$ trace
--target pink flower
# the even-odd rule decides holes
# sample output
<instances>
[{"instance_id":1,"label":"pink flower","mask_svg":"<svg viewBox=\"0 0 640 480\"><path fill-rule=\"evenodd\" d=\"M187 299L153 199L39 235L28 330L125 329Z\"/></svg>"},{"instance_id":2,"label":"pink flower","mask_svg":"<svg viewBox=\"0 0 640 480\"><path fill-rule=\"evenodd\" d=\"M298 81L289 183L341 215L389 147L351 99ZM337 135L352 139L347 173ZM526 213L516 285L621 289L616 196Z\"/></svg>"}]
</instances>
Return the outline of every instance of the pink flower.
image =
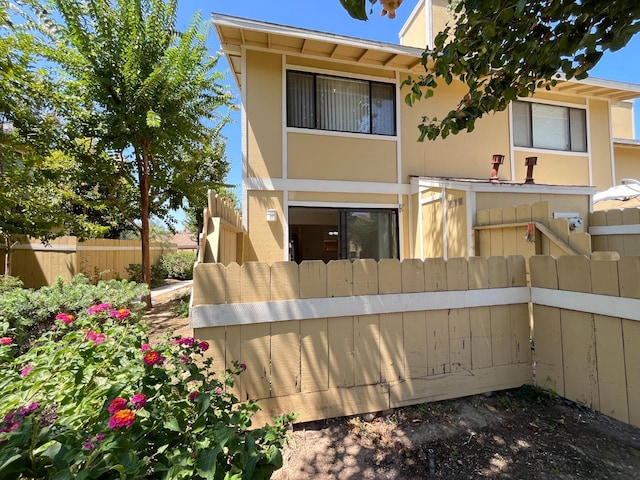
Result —
<instances>
[{"instance_id":1,"label":"pink flower","mask_svg":"<svg viewBox=\"0 0 640 480\"><path fill-rule=\"evenodd\" d=\"M150 344L149 343L145 343L141 345L140 350L142 351L146 351L150 348Z\"/></svg>"},{"instance_id":2,"label":"pink flower","mask_svg":"<svg viewBox=\"0 0 640 480\"><path fill-rule=\"evenodd\" d=\"M115 310L111 310L109 314L110 317L115 317L116 319L121 320L128 318L131 314L130 310L125 308L120 308L122 309Z\"/></svg>"},{"instance_id":3,"label":"pink flower","mask_svg":"<svg viewBox=\"0 0 640 480\"><path fill-rule=\"evenodd\" d=\"M132 425L135 419L135 415L133 411L129 409L123 409L119 410L113 414L109 421L109 428L111 429L126 428Z\"/></svg>"},{"instance_id":4,"label":"pink flower","mask_svg":"<svg viewBox=\"0 0 640 480\"><path fill-rule=\"evenodd\" d=\"M13 343L13 339L10 337L1 337L0 340L0 345L9 345Z\"/></svg>"},{"instance_id":5,"label":"pink flower","mask_svg":"<svg viewBox=\"0 0 640 480\"><path fill-rule=\"evenodd\" d=\"M25 377L32 371L33 367L34 366L29 365L27 366L26 366L21 370L20 375L23 377Z\"/></svg>"},{"instance_id":6,"label":"pink flower","mask_svg":"<svg viewBox=\"0 0 640 480\"><path fill-rule=\"evenodd\" d=\"M190 401L194 401L197 396L200 393L196 390L194 391L193 391L189 394L188 398Z\"/></svg>"},{"instance_id":7,"label":"pink flower","mask_svg":"<svg viewBox=\"0 0 640 480\"><path fill-rule=\"evenodd\" d=\"M160 365L164 362L164 357L154 350L147 350L143 357L143 361L147 366Z\"/></svg>"},{"instance_id":8,"label":"pink flower","mask_svg":"<svg viewBox=\"0 0 640 480\"><path fill-rule=\"evenodd\" d=\"M205 341L203 341L198 344L199 349L203 352L208 350L209 348L209 343Z\"/></svg>"},{"instance_id":9,"label":"pink flower","mask_svg":"<svg viewBox=\"0 0 640 480\"><path fill-rule=\"evenodd\" d=\"M220 395L221 393L222 395L223 391L221 387L216 387L215 389L215 393Z\"/></svg>"},{"instance_id":10,"label":"pink flower","mask_svg":"<svg viewBox=\"0 0 640 480\"><path fill-rule=\"evenodd\" d=\"M62 322L66 324L69 324L73 322L75 318L73 315L65 313L60 313L54 318L57 320Z\"/></svg>"},{"instance_id":11,"label":"pink flower","mask_svg":"<svg viewBox=\"0 0 640 480\"><path fill-rule=\"evenodd\" d=\"M104 311L108 311L112 308L110 304L108 303L99 303L101 304L94 305L88 308L88 314L92 315L95 314L101 313Z\"/></svg>"},{"instance_id":12,"label":"pink flower","mask_svg":"<svg viewBox=\"0 0 640 480\"><path fill-rule=\"evenodd\" d=\"M184 337L180 338L174 339L174 343L179 345L183 345L189 347L193 347L195 344L195 339L191 337Z\"/></svg>"},{"instance_id":13,"label":"pink flower","mask_svg":"<svg viewBox=\"0 0 640 480\"><path fill-rule=\"evenodd\" d=\"M135 407L137 409L144 407L147 401L147 396L143 393L140 393L133 395L131 399L131 402Z\"/></svg>"},{"instance_id":14,"label":"pink flower","mask_svg":"<svg viewBox=\"0 0 640 480\"><path fill-rule=\"evenodd\" d=\"M89 331L86 336L87 340L89 340L96 344L102 343L105 339L105 335L102 333L98 333L94 331Z\"/></svg>"},{"instance_id":15,"label":"pink flower","mask_svg":"<svg viewBox=\"0 0 640 480\"><path fill-rule=\"evenodd\" d=\"M246 371L247 369L247 365L245 363L241 363L240 366L242 370L242 371Z\"/></svg>"},{"instance_id":16,"label":"pink flower","mask_svg":"<svg viewBox=\"0 0 640 480\"><path fill-rule=\"evenodd\" d=\"M95 450L106 436L105 434L100 433L93 437L88 437L84 444L83 448L86 450Z\"/></svg>"},{"instance_id":17,"label":"pink flower","mask_svg":"<svg viewBox=\"0 0 640 480\"><path fill-rule=\"evenodd\" d=\"M110 403L108 407L108 412L112 414L113 414L121 410L126 409L127 405L127 400L121 397L118 397L113 400Z\"/></svg>"},{"instance_id":18,"label":"pink flower","mask_svg":"<svg viewBox=\"0 0 640 480\"><path fill-rule=\"evenodd\" d=\"M180 363L183 364L190 364L191 362L189 355L181 354L179 358Z\"/></svg>"}]
</instances>

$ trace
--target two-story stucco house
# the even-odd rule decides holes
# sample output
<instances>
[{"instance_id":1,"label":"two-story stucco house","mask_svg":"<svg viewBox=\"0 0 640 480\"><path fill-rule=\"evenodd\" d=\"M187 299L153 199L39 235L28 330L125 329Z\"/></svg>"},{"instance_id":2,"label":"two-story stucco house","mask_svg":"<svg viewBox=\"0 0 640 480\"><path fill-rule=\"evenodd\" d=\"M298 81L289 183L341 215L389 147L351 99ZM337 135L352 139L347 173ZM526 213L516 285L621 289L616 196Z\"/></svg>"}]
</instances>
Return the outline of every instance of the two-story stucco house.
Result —
<instances>
[{"instance_id":1,"label":"two-story stucco house","mask_svg":"<svg viewBox=\"0 0 640 480\"><path fill-rule=\"evenodd\" d=\"M622 177L640 177L640 146L633 139L632 100L640 95L640 86L603 80L560 81L554 89L511 104L509 109L478 121L474 131L431 142L417 143L417 126L424 115L440 117L457 104L463 85L439 86L434 97L411 108L405 104L402 83L409 74L421 73L421 53L449 18L444 0L420 0L400 33L400 44L390 44L215 14L212 20L242 96L243 221L247 236L245 259L265 262L367 258L409 258L474 256L473 227L477 210L548 200L553 211L569 211L587 217L591 195L618 183ZM491 180L493 156L503 159L496 179ZM525 160L535 157L535 171L528 173Z\"/></svg>"}]
</instances>

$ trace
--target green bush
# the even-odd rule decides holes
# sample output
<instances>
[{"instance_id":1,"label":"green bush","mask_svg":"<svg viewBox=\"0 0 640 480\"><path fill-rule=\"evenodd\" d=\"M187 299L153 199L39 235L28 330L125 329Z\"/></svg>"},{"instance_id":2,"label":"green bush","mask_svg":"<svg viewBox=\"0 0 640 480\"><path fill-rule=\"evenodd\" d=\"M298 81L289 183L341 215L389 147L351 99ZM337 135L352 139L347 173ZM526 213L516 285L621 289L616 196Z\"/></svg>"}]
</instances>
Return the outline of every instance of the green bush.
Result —
<instances>
[{"instance_id":1,"label":"green bush","mask_svg":"<svg viewBox=\"0 0 640 480\"><path fill-rule=\"evenodd\" d=\"M151 265L151 287L153 288L158 287L163 285L164 281L167 277L166 273L161 264ZM143 279L142 264L129 264L126 268L129 278L129 280L140 284L143 283Z\"/></svg>"},{"instance_id":2,"label":"green bush","mask_svg":"<svg viewBox=\"0 0 640 480\"><path fill-rule=\"evenodd\" d=\"M191 280L193 277L193 270L196 259L196 254L191 252L175 252L163 255L160 259L160 264L165 272L166 272L167 278L171 278L179 280Z\"/></svg>"},{"instance_id":3,"label":"green bush","mask_svg":"<svg viewBox=\"0 0 640 480\"><path fill-rule=\"evenodd\" d=\"M71 281L67 283L59 277L54 286L35 289L12 288L0 291L0 333L5 334L9 329L20 349L26 348L29 342L51 327L58 312L63 311L75 315L101 300L106 298L111 303L124 306L131 309L138 309L144 307L138 300L149 291L146 286L123 280L100 281L95 285L90 284L86 276L80 274L73 277Z\"/></svg>"},{"instance_id":4,"label":"green bush","mask_svg":"<svg viewBox=\"0 0 640 480\"><path fill-rule=\"evenodd\" d=\"M24 284L18 277L9 276L5 275L0 275L0 292L17 288L22 288Z\"/></svg>"},{"instance_id":5,"label":"green bush","mask_svg":"<svg viewBox=\"0 0 640 480\"><path fill-rule=\"evenodd\" d=\"M248 367L238 363L221 375L212 374L211 359L202 358L209 345L191 338L176 337L151 345L135 312L107 304L98 304L73 316L67 313L57 314L55 327L41 336L25 354L12 358L14 346L10 337L0 339L0 389L2 396L0 407L0 478L77 479L125 478L130 479L195 479L267 478L283 464L280 451L293 414L274 419L274 425L251 430L251 417L259 408L255 402L240 403L232 392L236 376Z\"/></svg>"}]
</instances>

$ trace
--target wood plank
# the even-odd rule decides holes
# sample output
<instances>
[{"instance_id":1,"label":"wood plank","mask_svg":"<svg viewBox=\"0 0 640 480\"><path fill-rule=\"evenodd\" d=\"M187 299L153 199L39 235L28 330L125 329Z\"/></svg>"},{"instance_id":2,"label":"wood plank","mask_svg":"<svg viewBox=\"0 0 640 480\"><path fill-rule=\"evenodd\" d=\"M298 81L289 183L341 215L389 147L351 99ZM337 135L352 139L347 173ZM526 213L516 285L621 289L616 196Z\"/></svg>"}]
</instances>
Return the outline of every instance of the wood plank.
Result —
<instances>
[{"instance_id":1,"label":"wood plank","mask_svg":"<svg viewBox=\"0 0 640 480\"><path fill-rule=\"evenodd\" d=\"M562 310L561 315L565 389L565 397L589 407L598 410L600 405L599 398L596 358L595 333L593 315L576 311Z\"/></svg>"},{"instance_id":2,"label":"wood plank","mask_svg":"<svg viewBox=\"0 0 640 480\"><path fill-rule=\"evenodd\" d=\"M351 387L355 385L354 372L355 367L354 362L354 317L337 317L328 319L329 362L329 388L338 387Z\"/></svg>"},{"instance_id":3,"label":"wood plank","mask_svg":"<svg viewBox=\"0 0 640 480\"><path fill-rule=\"evenodd\" d=\"M471 364L472 370L486 368L492 366L492 352L491 319L489 307L478 307L469 309L470 323L471 347Z\"/></svg>"},{"instance_id":4,"label":"wood plank","mask_svg":"<svg viewBox=\"0 0 640 480\"><path fill-rule=\"evenodd\" d=\"M491 255L491 231L487 229L488 230L477 230L476 233L478 241L477 243L478 249L475 255L482 256L487 256ZM490 210L486 209L485 210L481 210L476 213L476 225L490 225Z\"/></svg>"},{"instance_id":5,"label":"wood plank","mask_svg":"<svg viewBox=\"0 0 640 480\"><path fill-rule=\"evenodd\" d=\"M226 266L225 284L226 298L226 303L242 303L241 271L241 266L235 263L232 263Z\"/></svg>"},{"instance_id":6,"label":"wood plank","mask_svg":"<svg viewBox=\"0 0 640 480\"><path fill-rule=\"evenodd\" d=\"M408 293L421 292L425 292L425 279L424 264L421 259L406 259L401 262L401 272L402 292Z\"/></svg>"},{"instance_id":7,"label":"wood plank","mask_svg":"<svg viewBox=\"0 0 640 480\"><path fill-rule=\"evenodd\" d=\"M358 259L353 261L353 295L373 295L378 294L378 263L373 259Z\"/></svg>"},{"instance_id":8,"label":"wood plank","mask_svg":"<svg viewBox=\"0 0 640 480\"><path fill-rule=\"evenodd\" d=\"M426 339L427 355L428 375L439 375L451 372L450 338L448 311L444 310L426 311Z\"/></svg>"},{"instance_id":9,"label":"wood plank","mask_svg":"<svg viewBox=\"0 0 640 480\"><path fill-rule=\"evenodd\" d=\"M397 313L393 314L384 314L380 315L380 343L381 365L381 382L387 382L399 381L405 378L405 355L403 319L403 313Z\"/></svg>"},{"instance_id":10,"label":"wood plank","mask_svg":"<svg viewBox=\"0 0 640 480\"><path fill-rule=\"evenodd\" d=\"M447 266L445 260L442 258L429 258L424 260L425 291L429 292L436 291L447 291Z\"/></svg>"},{"instance_id":11,"label":"wood plank","mask_svg":"<svg viewBox=\"0 0 640 480\"><path fill-rule=\"evenodd\" d=\"M447 272L447 286L449 291L454 290L469 290L469 284L468 261L464 258L451 258L446 262Z\"/></svg>"},{"instance_id":12,"label":"wood plank","mask_svg":"<svg viewBox=\"0 0 640 480\"><path fill-rule=\"evenodd\" d=\"M355 385L369 385L381 383L380 322L380 315L367 315L365 316L357 316L354 320L354 343Z\"/></svg>"},{"instance_id":13,"label":"wood plank","mask_svg":"<svg viewBox=\"0 0 640 480\"><path fill-rule=\"evenodd\" d=\"M294 262L286 262L276 262L271 265L271 288L270 299L273 301L299 299L299 278L298 265Z\"/></svg>"},{"instance_id":14,"label":"wood plank","mask_svg":"<svg viewBox=\"0 0 640 480\"><path fill-rule=\"evenodd\" d=\"M300 423L330 418L375 412L389 409L389 397L387 385L374 385L358 386L347 388L334 388L324 391L303 393L289 396L260 400L259 404L262 409L253 417L253 424L261 426L267 423L272 423L272 418L285 412L296 412L298 416L295 422Z\"/></svg>"},{"instance_id":15,"label":"wood plank","mask_svg":"<svg viewBox=\"0 0 640 480\"><path fill-rule=\"evenodd\" d=\"M246 371L242 374L241 397L242 401L253 399L270 398L271 362L271 345L270 338L271 324L267 323L260 323L251 325L241 325L242 358L247 367Z\"/></svg>"},{"instance_id":16,"label":"wood plank","mask_svg":"<svg viewBox=\"0 0 640 480\"><path fill-rule=\"evenodd\" d=\"M242 356L241 327L239 326L229 326L227 327L222 327L226 329L226 341L225 362L226 368L233 368L233 362L242 363L244 360ZM243 379L243 375L239 375L238 377L235 377L235 384L231 391L241 400L241 396Z\"/></svg>"},{"instance_id":17,"label":"wood plank","mask_svg":"<svg viewBox=\"0 0 640 480\"><path fill-rule=\"evenodd\" d=\"M381 259L378 263L379 294L401 293L402 289L401 262L396 259Z\"/></svg>"},{"instance_id":18,"label":"wood plank","mask_svg":"<svg viewBox=\"0 0 640 480\"><path fill-rule=\"evenodd\" d=\"M629 422L636 427L640 427L640 375L637 373L640 372L640 348L637 347L640 345L640 322L629 320L622 320L622 325L624 341L625 370L626 374L629 417Z\"/></svg>"},{"instance_id":19,"label":"wood plank","mask_svg":"<svg viewBox=\"0 0 640 480\"><path fill-rule=\"evenodd\" d=\"M638 235L623 235L622 240L624 255L633 256L640 255L640 243ZM622 225L636 225L640 224L640 208L626 208L621 210L622 214Z\"/></svg>"},{"instance_id":20,"label":"wood plank","mask_svg":"<svg viewBox=\"0 0 640 480\"><path fill-rule=\"evenodd\" d=\"M207 341L210 347L204 354L204 358L212 360L211 370L217 374L219 379L221 379L221 377L227 367L225 362L226 350L226 327L207 327L209 328L194 329L194 337L202 341Z\"/></svg>"},{"instance_id":21,"label":"wood plank","mask_svg":"<svg viewBox=\"0 0 640 480\"><path fill-rule=\"evenodd\" d=\"M511 344L512 348L512 361L518 363L526 363L531 364L531 338L532 320L529 314L529 304L509 305L510 312L512 340Z\"/></svg>"},{"instance_id":22,"label":"wood plank","mask_svg":"<svg viewBox=\"0 0 640 480\"><path fill-rule=\"evenodd\" d=\"M247 262L241 266L241 302L245 303L252 302L260 302L269 301L271 296L271 271L270 267L267 263L259 262Z\"/></svg>"},{"instance_id":23,"label":"wood plank","mask_svg":"<svg viewBox=\"0 0 640 480\"><path fill-rule=\"evenodd\" d=\"M591 293L591 277L590 260L584 256L565 255L558 259L558 281L559 289L580 292Z\"/></svg>"},{"instance_id":24,"label":"wood plank","mask_svg":"<svg viewBox=\"0 0 640 480\"><path fill-rule=\"evenodd\" d=\"M490 257L487 262L487 273L486 288L504 288L509 287L508 265L506 257Z\"/></svg>"},{"instance_id":25,"label":"wood plank","mask_svg":"<svg viewBox=\"0 0 640 480\"><path fill-rule=\"evenodd\" d=\"M405 378L425 376L428 374L427 337L427 329L426 325L425 312L420 311L418 312L408 312L402 313L403 323L403 342L405 350L405 361L404 370Z\"/></svg>"},{"instance_id":26,"label":"wood plank","mask_svg":"<svg viewBox=\"0 0 640 480\"><path fill-rule=\"evenodd\" d=\"M640 257L633 257L623 256L618 262L619 288L621 297L632 298L640 298L640 283L637 278L640 278Z\"/></svg>"},{"instance_id":27,"label":"wood plank","mask_svg":"<svg viewBox=\"0 0 640 480\"><path fill-rule=\"evenodd\" d=\"M518 253L517 245L518 241L518 235L517 228L513 227L503 229L503 245L502 252L500 255L504 256L517 255ZM495 255L493 251L491 255Z\"/></svg>"},{"instance_id":28,"label":"wood plank","mask_svg":"<svg viewBox=\"0 0 640 480\"><path fill-rule=\"evenodd\" d=\"M194 306L201 305L222 304L226 303L226 268L220 264L199 264L195 266L193 274L193 286L192 303Z\"/></svg>"},{"instance_id":29,"label":"wood plank","mask_svg":"<svg viewBox=\"0 0 640 480\"><path fill-rule=\"evenodd\" d=\"M390 385L390 407L394 408L426 402L437 401L504 389L519 387L524 384L531 384L531 369L529 365L523 364L518 364L494 367L466 372L442 375L436 377L420 378L409 378L402 382Z\"/></svg>"},{"instance_id":30,"label":"wood plank","mask_svg":"<svg viewBox=\"0 0 640 480\"><path fill-rule=\"evenodd\" d=\"M629 416L626 379L624 345L621 319L598 315L594 315L596 340L597 376L600 404L600 412L624 422L629 423Z\"/></svg>"},{"instance_id":31,"label":"wood plank","mask_svg":"<svg viewBox=\"0 0 640 480\"><path fill-rule=\"evenodd\" d=\"M561 396L565 396L564 389L564 369L560 309L533 304L534 316L534 337L536 368L536 382L538 386L551 390Z\"/></svg>"},{"instance_id":32,"label":"wood plank","mask_svg":"<svg viewBox=\"0 0 640 480\"><path fill-rule=\"evenodd\" d=\"M548 227L551 216L549 203L545 201L543 202L537 202L531 205L531 220L535 222L540 222Z\"/></svg>"},{"instance_id":33,"label":"wood plank","mask_svg":"<svg viewBox=\"0 0 640 480\"><path fill-rule=\"evenodd\" d=\"M471 352L472 352L469 309L451 309L449 312L449 326L448 328L450 341L449 345L451 372L467 371L471 371Z\"/></svg>"},{"instance_id":34,"label":"wood plank","mask_svg":"<svg viewBox=\"0 0 640 480\"><path fill-rule=\"evenodd\" d=\"M336 297L353 296L353 274L351 260L332 260L327 265L327 297Z\"/></svg>"},{"instance_id":35,"label":"wood plank","mask_svg":"<svg viewBox=\"0 0 640 480\"><path fill-rule=\"evenodd\" d=\"M558 282L557 263L556 259L550 256L535 256L530 259L531 281L531 286L536 287L554 289L558 289Z\"/></svg>"},{"instance_id":36,"label":"wood plank","mask_svg":"<svg viewBox=\"0 0 640 480\"><path fill-rule=\"evenodd\" d=\"M287 321L285 322L276 322L271 324L271 397L276 397L293 394L301 391L301 386L300 382L301 374L301 351L300 328L300 321Z\"/></svg>"},{"instance_id":37,"label":"wood plank","mask_svg":"<svg viewBox=\"0 0 640 480\"><path fill-rule=\"evenodd\" d=\"M618 264L616 261L604 260L591 260L590 265L591 273L592 293L597 294L615 296L619 296L620 292L619 289Z\"/></svg>"},{"instance_id":38,"label":"wood plank","mask_svg":"<svg viewBox=\"0 0 640 480\"><path fill-rule=\"evenodd\" d=\"M468 289L473 290L475 289L488 288L489 284L488 277L489 279L489 258L503 258L501 257L470 257L468 260Z\"/></svg>"},{"instance_id":39,"label":"wood plank","mask_svg":"<svg viewBox=\"0 0 640 480\"><path fill-rule=\"evenodd\" d=\"M589 227L598 226L607 226L606 211L597 211L589 214ZM592 247L594 251L609 251L608 242L608 236L604 235L594 235L592 238Z\"/></svg>"},{"instance_id":40,"label":"wood plank","mask_svg":"<svg viewBox=\"0 0 640 480\"><path fill-rule=\"evenodd\" d=\"M490 244L491 248L487 255L495 256L504 254L503 237L503 229L498 228L489 230ZM496 225L504 223L503 218L503 210L498 208L490 210L490 221L491 225Z\"/></svg>"},{"instance_id":41,"label":"wood plank","mask_svg":"<svg viewBox=\"0 0 640 480\"><path fill-rule=\"evenodd\" d=\"M527 286L527 267L524 256L509 256L507 259L507 270L508 282L507 286L514 287Z\"/></svg>"},{"instance_id":42,"label":"wood plank","mask_svg":"<svg viewBox=\"0 0 640 480\"><path fill-rule=\"evenodd\" d=\"M491 223L490 220L490 210L488 209L484 209L482 210L478 210L476 213L476 225L488 225Z\"/></svg>"},{"instance_id":43,"label":"wood plank","mask_svg":"<svg viewBox=\"0 0 640 480\"><path fill-rule=\"evenodd\" d=\"M608 235L608 250L613 251L617 251L622 255L626 255L624 248L624 240L623 235ZM610 210L606 212L607 226L617 226L623 224L622 215L622 210Z\"/></svg>"},{"instance_id":44,"label":"wood plank","mask_svg":"<svg viewBox=\"0 0 640 480\"><path fill-rule=\"evenodd\" d=\"M510 310L509 306L491 306L490 309L491 319L492 351L492 361L494 366L498 366L513 363L511 342L512 336L511 327Z\"/></svg>"},{"instance_id":45,"label":"wood plank","mask_svg":"<svg viewBox=\"0 0 640 480\"><path fill-rule=\"evenodd\" d=\"M327 277L326 264L320 260L315 260L313 261L303 261L299 266L300 296L301 299L310 298L327 298Z\"/></svg>"},{"instance_id":46,"label":"wood plank","mask_svg":"<svg viewBox=\"0 0 640 480\"><path fill-rule=\"evenodd\" d=\"M525 222L530 222L532 218L532 206L529 204L525 204L516 206L516 222L520 223Z\"/></svg>"},{"instance_id":47,"label":"wood plank","mask_svg":"<svg viewBox=\"0 0 640 480\"><path fill-rule=\"evenodd\" d=\"M300 383L302 392L312 392L322 390L327 390L329 387L329 354L328 331L328 321L325 317L318 319L308 319L300 322L301 354L301 379Z\"/></svg>"}]
</instances>

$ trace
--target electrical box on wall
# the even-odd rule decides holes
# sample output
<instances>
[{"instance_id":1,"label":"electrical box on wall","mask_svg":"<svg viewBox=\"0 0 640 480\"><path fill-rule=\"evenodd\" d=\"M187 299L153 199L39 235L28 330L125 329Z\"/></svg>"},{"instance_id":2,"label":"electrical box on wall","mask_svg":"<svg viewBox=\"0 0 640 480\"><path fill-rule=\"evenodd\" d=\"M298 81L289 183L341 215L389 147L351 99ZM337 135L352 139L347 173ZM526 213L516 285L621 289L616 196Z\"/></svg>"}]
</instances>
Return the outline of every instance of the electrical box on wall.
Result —
<instances>
[{"instance_id":1,"label":"electrical box on wall","mask_svg":"<svg viewBox=\"0 0 640 480\"><path fill-rule=\"evenodd\" d=\"M553 219L562 218L566 218L568 222L569 226L569 230L572 232L584 232L582 219L579 214L580 213L574 212L553 212Z\"/></svg>"}]
</instances>

